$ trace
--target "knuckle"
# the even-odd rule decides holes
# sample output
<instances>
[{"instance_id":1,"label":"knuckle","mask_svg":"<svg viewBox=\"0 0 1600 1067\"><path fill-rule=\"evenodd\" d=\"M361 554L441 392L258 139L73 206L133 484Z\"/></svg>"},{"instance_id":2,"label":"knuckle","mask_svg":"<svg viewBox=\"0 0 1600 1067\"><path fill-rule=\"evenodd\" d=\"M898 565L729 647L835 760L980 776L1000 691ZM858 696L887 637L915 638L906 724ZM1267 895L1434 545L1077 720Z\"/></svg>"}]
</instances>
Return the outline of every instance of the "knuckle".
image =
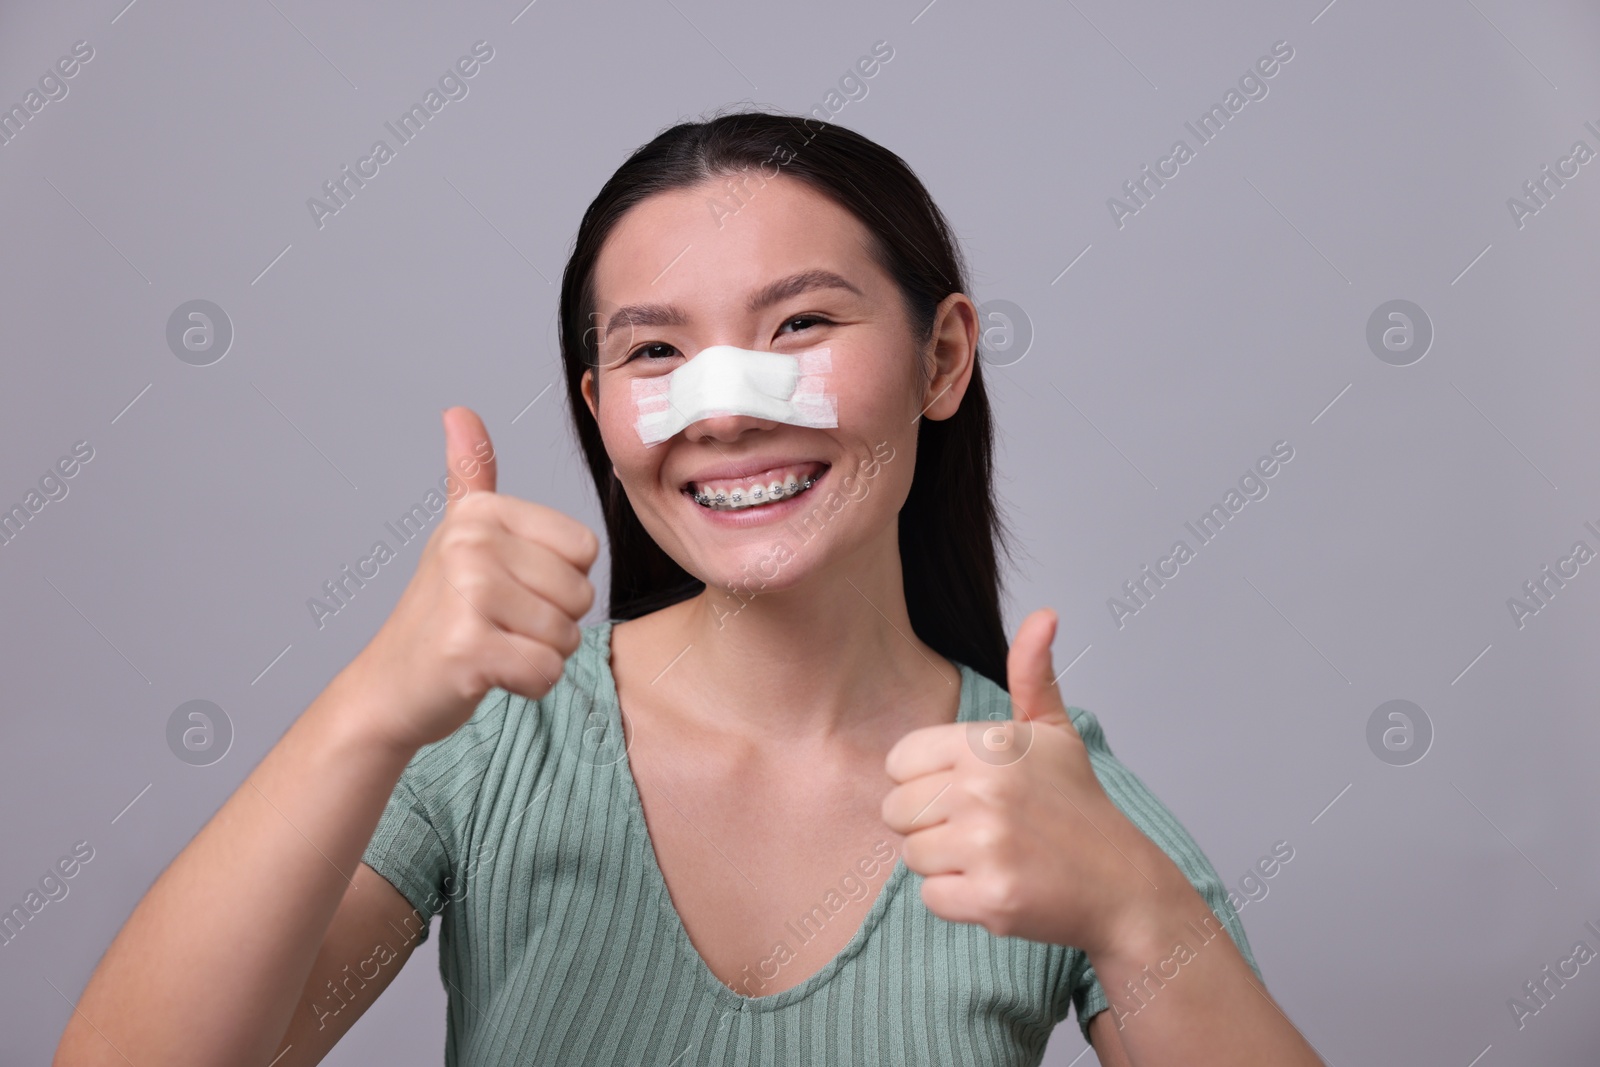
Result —
<instances>
[{"instance_id":1,"label":"knuckle","mask_svg":"<svg viewBox=\"0 0 1600 1067\"><path fill-rule=\"evenodd\" d=\"M441 528L440 539L440 551L447 556L452 556L479 551L488 547L491 542L491 533L488 524L477 520L472 516L459 516L457 520Z\"/></svg>"},{"instance_id":2,"label":"knuckle","mask_svg":"<svg viewBox=\"0 0 1600 1067\"><path fill-rule=\"evenodd\" d=\"M1017 804L1024 796L1027 791L1027 782L1021 763L1014 763L995 768L995 772L990 776L993 780L993 788L1003 805L1010 808Z\"/></svg>"},{"instance_id":3,"label":"knuckle","mask_svg":"<svg viewBox=\"0 0 1600 1067\"><path fill-rule=\"evenodd\" d=\"M1003 773L1007 768L990 768L986 767L963 777L962 787L967 797L981 805L991 807L999 807L1004 805L1012 798L1013 792L1012 782L1014 775Z\"/></svg>"},{"instance_id":4,"label":"knuckle","mask_svg":"<svg viewBox=\"0 0 1600 1067\"><path fill-rule=\"evenodd\" d=\"M986 817L978 817L971 821L968 832L970 843L983 854L992 855L999 852L1005 840L1005 831L999 820Z\"/></svg>"},{"instance_id":5,"label":"knuckle","mask_svg":"<svg viewBox=\"0 0 1600 1067\"><path fill-rule=\"evenodd\" d=\"M598 536L587 527L583 527L580 534L579 547L580 553L585 560L591 563L598 557L600 542Z\"/></svg>"},{"instance_id":6,"label":"knuckle","mask_svg":"<svg viewBox=\"0 0 1600 1067\"><path fill-rule=\"evenodd\" d=\"M559 609L544 597L530 596L528 616L529 636L545 644L558 644L565 633L564 624L566 617Z\"/></svg>"},{"instance_id":7,"label":"knuckle","mask_svg":"<svg viewBox=\"0 0 1600 1067\"><path fill-rule=\"evenodd\" d=\"M450 690L463 700L477 699L489 686L483 675L482 658L477 651L478 645L460 634L445 639L440 652Z\"/></svg>"},{"instance_id":8,"label":"knuckle","mask_svg":"<svg viewBox=\"0 0 1600 1067\"><path fill-rule=\"evenodd\" d=\"M455 506L456 514L464 518L482 519L494 506L494 492L482 489L470 489L457 499Z\"/></svg>"},{"instance_id":9,"label":"knuckle","mask_svg":"<svg viewBox=\"0 0 1600 1067\"><path fill-rule=\"evenodd\" d=\"M902 857L907 867L913 870L920 870L920 865L924 858L924 847L919 835L913 834L907 836L902 846Z\"/></svg>"},{"instance_id":10,"label":"knuckle","mask_svg":"<svg viewBox=\"0 0 1600 1067\"><path fill-rule=\"evenodd\" d=\"M447 628L439 640L438 651L439 659L454 673L459 673L465 669L474 668L479 660L482 643L481 625L475 616L471 618L461 618Z\"/></svg>"},{"instance_id":11,"label":"knuckle","mask_svg":"<svg viewBox=\"0 0 1600 1067\"><path fill-rule=\"evenodd\" d=\"M477 610L482 610L495 586L494 582L481 556L476 553L460 553L446 561L445 576L467 602L462 609L475 616Z\"/></svg>"},{"instance_id":12,"label":"knuckle","mask_svg":"<svg viewBox=\"0 0 1600 1067\"><path fill-rule=\"evenodd\" d=\"M481 669L475 668L462 674L457 689L458 694L462 700L468 703L475 703L481 700L486 692L495 684Z\"/></svg>"},{"instance_id":13,"label":"knuckle","mask_svg":"<svg viewBox=\"0 0 1600 1067\"><path fill-rule=\"evenodd\" d=\"M573 619L566 618L563 624L563 630L558 649L566 656L572 656L582 644L582 629Z\"/></svg>"},{"instance_id":14,"label":"knuckle","mask_svg":"<svg viewBox=\"0 0 1600 1067\"><path fill-rule=\"evenodd\" d=\"M541 646L535 656L535 661L538 668L541 681L546 681L552 686L558 681L564 670L565 662L565 657L549 646Z\"/></svg>"},{"instance_id":15,"label":"knuckle","mask_svg":"<svg viewBox=\"0 0 1600 1067\"><path fill-rule=\"evenodd\" d=\"M1015 920L1021 910L1023 889L1019 879L1007 872L992 872L983 880L981 891L986 910L993 921L1006 930L1014 929Z\"/></svg>"}]
</instances>

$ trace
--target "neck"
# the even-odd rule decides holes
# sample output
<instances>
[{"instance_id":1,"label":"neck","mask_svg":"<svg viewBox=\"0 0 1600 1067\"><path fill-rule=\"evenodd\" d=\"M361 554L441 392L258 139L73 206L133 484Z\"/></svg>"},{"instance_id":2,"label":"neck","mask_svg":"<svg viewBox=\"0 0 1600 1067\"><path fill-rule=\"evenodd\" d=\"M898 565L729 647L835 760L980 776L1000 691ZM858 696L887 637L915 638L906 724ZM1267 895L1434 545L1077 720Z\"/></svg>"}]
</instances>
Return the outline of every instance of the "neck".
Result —
<instances>
[{"instance_id":1,"label":"neck","mask_svg":"<svg viewBox=\"0 0 1600 1067\"><path fill-rule=\"evenodd\" d=\"M960 690L959 670L913 634L906 603L897 541L892 526L887 538L790 588L770 591L705 589L700 595L657 613L645 657L661 664L649 679L683 714L718 729L761 738L817 739L879 726L895 729L938 721L954 721Z\"/></svg>"}]
</instances>

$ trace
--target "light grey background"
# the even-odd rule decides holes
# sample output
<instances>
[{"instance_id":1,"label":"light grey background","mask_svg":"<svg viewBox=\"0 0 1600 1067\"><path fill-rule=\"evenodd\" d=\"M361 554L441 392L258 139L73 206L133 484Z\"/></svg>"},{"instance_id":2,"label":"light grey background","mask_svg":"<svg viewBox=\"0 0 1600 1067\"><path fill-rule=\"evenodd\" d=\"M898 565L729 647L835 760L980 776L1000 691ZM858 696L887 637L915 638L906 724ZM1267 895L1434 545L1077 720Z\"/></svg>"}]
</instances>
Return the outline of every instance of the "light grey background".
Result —
<instances>
[{"instance_id":1,"label":"light grey background","mask_svg":"<svg viewBox=\"0 0 1600 1067\"><path fill-rule=\"evenodd\" d=\"M6 6L0 14L0 104L14 104L81 38L95 55L0 153L1 505L13 505L80 439L95 456L0 554L0 642L7 667L0 749L0 903L7 910L78 840L95 856L0 954L0 1061L44 1064L98 957L152 881L387 615L416 563L415 543L319 632L305 603L444 474L439 409L465 403L483 414L501 457L501 489L601 524L565 415L554 329L556 286L581 212L617 163L666 125L739 100L809 111L878 39L895 55L835 117L904 156L948 214L972 260L975 299L1020 306L1034 336L987 375L1001 426L1000 487L1026 553L1006 601L1008 628L1043 604L1062 613L1054 653L1068 701L1098 713L1114 749L1180 817L1230 883L1284 839L1296 855L1241 913L1271 991L1331 1064L1591 1064L1600 1052L1600 964L1587 966L1519 1031L1506 1002L1600 923L1596 698L1600 563L1590 563L1519 629L1506 602L1580 540L1600 550L1594 332L1600 161L1590 162L1519 229L1506 202L1580 140L1600 151L1600 11L1576 0L1283 3L783 4L709 2L388 4L110 2ZM327 1063L438 1063L445 1009L431 940ZM480 39L495 57L343 210L318 229L306 204ZM1123 628L1106 605L1280 439L1295 458ZM1116 226L1106 201L1156 158L1280 39L1295 56L1137 215ZM227 356L205 368L179 361L165 342L168 316L193 298L216 302L236 331ZM167 748L168 716L192 699L216 701L234 725L231 749L208 767L186 765ZM1422 361L1391 367L1367 347L1367 319L1391 298L1420 304L1436 333ZM1421 762L1391 767L1367 746L1367 719L1392 698L1419 704L1435 734ZM1094 1063L1070 1020L1053 1037L1047 1063Z\"/></svg>"}]
</instances>

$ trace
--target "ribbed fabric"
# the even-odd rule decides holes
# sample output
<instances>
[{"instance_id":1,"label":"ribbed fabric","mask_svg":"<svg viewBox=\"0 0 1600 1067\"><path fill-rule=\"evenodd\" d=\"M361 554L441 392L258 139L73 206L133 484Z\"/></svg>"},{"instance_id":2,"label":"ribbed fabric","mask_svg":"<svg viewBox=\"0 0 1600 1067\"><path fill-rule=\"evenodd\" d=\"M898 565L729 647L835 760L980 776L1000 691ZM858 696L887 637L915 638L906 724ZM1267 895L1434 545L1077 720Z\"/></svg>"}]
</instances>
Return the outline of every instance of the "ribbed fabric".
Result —
<instances>
[{"instance_id":1,"label":"ribbed fabric","mask_svg":"<svg viewBox=\"0 0 1600 1067\"><path fill-rule=\"evenodd\" d=\"M445 1067L509 1067L514 1064L809 1065L818 1063L1038 1065L1052 1028L1074 1007L1082 1031L1108 1001L1084 953L1075 948L993 936L979 926L940 920L920 901L921 878L898 860L858 932L833 960L801 984L770 996L747 999L722 984L700 958L667 894L625 751L610 653L610 621L584 627L582 644L551 691L536 703L493 689L457 732L418 751L403 773L362 858L427 917L443 911L439 960L448 1001ZM1114 803L1176 862L1224 924L1246 961L1260 973L1222 882L1190 835L1136 777L1113 757L1094 714L1069 707L1100 782ZM1007 692L961 664L960 722L1012 717Z\"/></svg>"}]
</instances>

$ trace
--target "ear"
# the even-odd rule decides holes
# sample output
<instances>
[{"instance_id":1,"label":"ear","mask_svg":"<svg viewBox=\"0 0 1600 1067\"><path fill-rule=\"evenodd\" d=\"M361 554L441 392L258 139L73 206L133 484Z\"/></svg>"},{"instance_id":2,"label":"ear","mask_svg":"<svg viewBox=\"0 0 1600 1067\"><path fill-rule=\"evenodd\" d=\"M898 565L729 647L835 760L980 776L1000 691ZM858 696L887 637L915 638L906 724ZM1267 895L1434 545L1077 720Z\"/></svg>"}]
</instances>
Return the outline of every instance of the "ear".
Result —
<instances>
[{"instance_id":1,"label":"ear","mask_svg":"<svg viewBox=\"0 0 1600 1067\"><path fill-rule=\"evenodd\" d=\"M936 420L948 419L956 413L968 385L975 365L978 333L978 317L976 307L968 296L962 293L952 293L945 298L936 309L929 353L933 372L920 400L919 409L924 417Z\"/></svg>"},{"instance_id":2,"label":"ear","mask_svg":"<svg viewBox=\"0 0 1600 1067\"><path fill-rule=\"evenodd\" d=\"M580 391L598 426L597 395L597 382L594 369L590 367L583 372L580 381ZM616 476L616 468L613 464L612 472L614 479Z\"/></svg>"},{"instance_id":3,"label":"ear","mask_svg":"<svg viewBox=\"0 0 1600 1067\"><path fill-rule=\"evenodd\" d=\"M593 368L588 368L582 374L580 386L580 390L592 416L598 424L597 398L595 374Z\"/></svg>"}]
</instances>

